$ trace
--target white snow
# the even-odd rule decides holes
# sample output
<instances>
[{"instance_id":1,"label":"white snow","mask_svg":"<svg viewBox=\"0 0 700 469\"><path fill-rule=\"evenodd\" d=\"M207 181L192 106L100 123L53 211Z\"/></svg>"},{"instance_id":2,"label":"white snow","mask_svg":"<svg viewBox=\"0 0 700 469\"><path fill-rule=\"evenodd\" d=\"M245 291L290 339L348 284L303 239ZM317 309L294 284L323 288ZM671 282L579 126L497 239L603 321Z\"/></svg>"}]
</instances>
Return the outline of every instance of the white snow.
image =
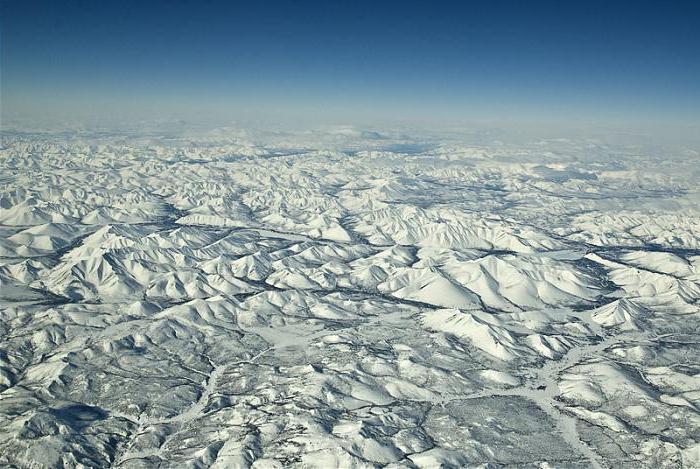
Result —
<instances>
[{"instance_id":1,"label":"white snow","mask_svg":"<svg viewBox=\"0 0 700 469\"><path fill-rule=\"evenodd\" d=\"M104 132L18 133L3 129L0 163L0 467L341 467L697 467L700 460L700 373L696 332L700 330L700 194L696 150L619 144L577 138L510 143L464 132L338 127L299 132L225 128L168 137Z\"/></svg>"}]
</instances>

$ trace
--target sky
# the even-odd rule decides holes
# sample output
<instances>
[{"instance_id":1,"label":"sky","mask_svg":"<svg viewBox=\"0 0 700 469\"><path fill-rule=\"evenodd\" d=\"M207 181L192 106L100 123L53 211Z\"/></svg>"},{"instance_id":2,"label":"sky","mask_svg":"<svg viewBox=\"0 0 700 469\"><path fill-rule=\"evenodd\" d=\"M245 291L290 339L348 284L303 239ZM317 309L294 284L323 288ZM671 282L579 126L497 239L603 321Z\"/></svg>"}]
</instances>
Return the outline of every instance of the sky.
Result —
<instances>
[{"instance_id":1,"label":"sky","mask_svg":"<svg viewBox=\"0 0 700 469\"><path fill-rule=\"evenodd\" d=\"M332 123L416 120L438 123L471 119L539 121L637 121L685 124L700 121L700 1L574 1L400 1L262 1L1 0L0 63L1 109L4 118L98 118L315 120Z\"/></svg>"}]
</instances>

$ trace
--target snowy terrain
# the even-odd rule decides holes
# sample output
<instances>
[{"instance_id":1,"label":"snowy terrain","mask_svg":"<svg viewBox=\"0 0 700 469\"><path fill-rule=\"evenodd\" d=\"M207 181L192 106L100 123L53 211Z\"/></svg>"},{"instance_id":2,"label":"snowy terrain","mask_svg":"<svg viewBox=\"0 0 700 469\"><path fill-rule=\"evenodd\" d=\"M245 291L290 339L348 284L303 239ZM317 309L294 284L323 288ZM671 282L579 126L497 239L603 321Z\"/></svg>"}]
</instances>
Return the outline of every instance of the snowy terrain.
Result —
<instances>
[{"instance_id":1,"label":"snowy terrain","mask_svg":"<svg viewBox=\"0 0 700 469\"><path fill-rule=\"evenodd\" d=\"M700 467L700 154L694 149L609 144L591 140L543 140L515 145L487 139L477 145L454 138L337 128L311 132L245 132L226 129L204 134L161 137L88 132L56 133L6 132L0 154L0 467L39 467L236 467L543 467Z\"/></svg>"}]
</instances>

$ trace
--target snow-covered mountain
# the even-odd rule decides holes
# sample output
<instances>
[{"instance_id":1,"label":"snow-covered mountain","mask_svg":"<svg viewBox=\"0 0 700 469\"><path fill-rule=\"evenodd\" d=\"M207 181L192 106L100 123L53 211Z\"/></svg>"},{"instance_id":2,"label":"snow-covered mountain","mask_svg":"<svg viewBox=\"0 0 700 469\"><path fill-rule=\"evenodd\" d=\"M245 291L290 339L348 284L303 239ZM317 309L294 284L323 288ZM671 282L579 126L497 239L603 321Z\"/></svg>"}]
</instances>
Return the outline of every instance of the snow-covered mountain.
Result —
<instances>
[{"instance_id":1,"label":"snow-covered mountain","mask_svg":"<svg viewBox=\"0 0 700 469\"><path fill-rule=\"evenodd\" d=\"M598 142L561 140L519 144L468 145L455 136L408 138L405 133L339 127L332 130L272 135L231 129L166 140L120 136L5 133L0 155L0 465L10 467L251 467L255 468L486 467L700 467L700 176L697 151L615 146Z\"/></svg>"}]
</instances>

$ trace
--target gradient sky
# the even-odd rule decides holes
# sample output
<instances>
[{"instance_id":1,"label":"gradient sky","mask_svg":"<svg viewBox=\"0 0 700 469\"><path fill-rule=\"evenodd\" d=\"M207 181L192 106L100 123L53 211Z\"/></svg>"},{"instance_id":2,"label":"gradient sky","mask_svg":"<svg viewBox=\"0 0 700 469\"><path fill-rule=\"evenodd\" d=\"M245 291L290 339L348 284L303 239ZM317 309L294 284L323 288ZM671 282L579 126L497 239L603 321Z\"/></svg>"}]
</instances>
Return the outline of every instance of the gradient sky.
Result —
<instances>
[{"instance_id":1,"label":"gradient sky","mask_svg":"<svg viewBox=\"0 0 700 469\"><path fill-rule=\"evenodd\" d=\"M2 109L4 116L107 116L196 118L207 115L228 118L315 118L322 120L423 119L432 120L485 118L654 120L673 122L696 121L700 118L700 1L503 1L495 0L451 2L429 1L158 1L6 0L2 2Z\"/></svg>"}]
</instances>

